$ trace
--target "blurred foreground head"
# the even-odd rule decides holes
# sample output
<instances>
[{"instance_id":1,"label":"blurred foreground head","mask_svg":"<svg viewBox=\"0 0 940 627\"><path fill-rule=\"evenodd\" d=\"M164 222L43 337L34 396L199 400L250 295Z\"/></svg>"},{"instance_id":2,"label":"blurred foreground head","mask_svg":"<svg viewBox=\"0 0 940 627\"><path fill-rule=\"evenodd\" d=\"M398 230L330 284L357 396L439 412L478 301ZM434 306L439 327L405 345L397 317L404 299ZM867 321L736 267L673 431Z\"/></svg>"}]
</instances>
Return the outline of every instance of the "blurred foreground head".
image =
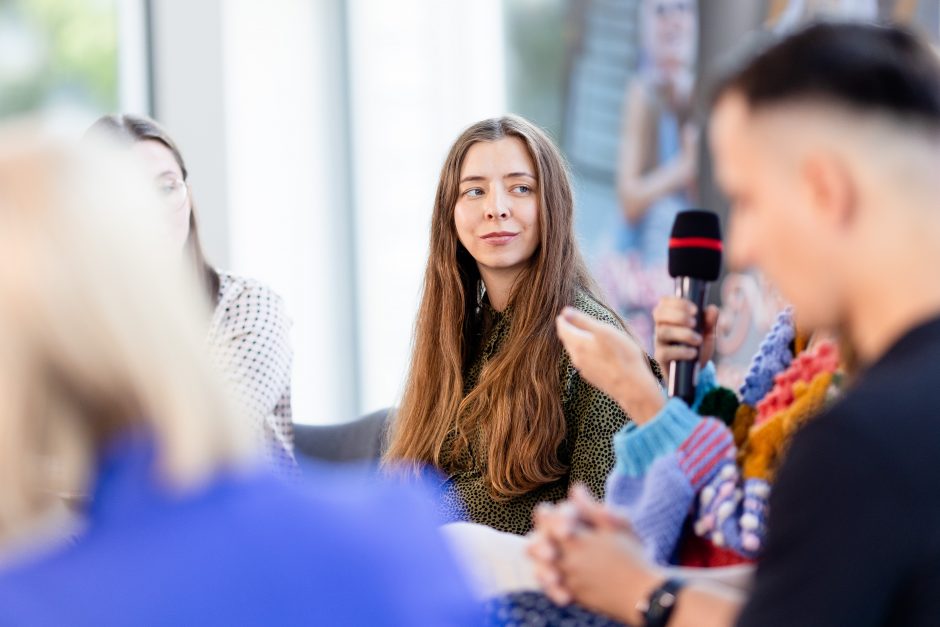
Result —
<instances>
[{"instance_id":1,"label":"blurred foreground head","mask_svg":"<svg viewBox=\"0 0 940 627\"><path fill-rule=\"evenodd\" d=\"M248 441L232 416L223 393L207 363L203 348L206 313L191 276L160 239L166 232L152 184L123 156L87 142L79 149L42 137L29 127L0 128L0 430L0 541L26 529L54 505L62 494L86 493L99 454L114 438L132 433L152 438L157 448L160 478L178 489L194 485L222 466L235 464L248 453Z\"/></svg>"},{"instance_id":2,"label":"blurred foreground head","mask_svg":"<svg viewBox=\"0 0 940 627\"><path fill-rule=\"evenodd\" d=\"M935 251L940 248L940 213L936 206L940 188L940 64L933 50L915 34L899 28L857 23L818 22L773 43L727 74L717 88L710 130L716 176L732 205L728 236L728 255L731 266L759 268L795 306L802 323L810 327L856 328L859 316L877 315L878 297L886 303L902 301L912 288L905 283L936 262Z\"/></svg>"}]
</instances>

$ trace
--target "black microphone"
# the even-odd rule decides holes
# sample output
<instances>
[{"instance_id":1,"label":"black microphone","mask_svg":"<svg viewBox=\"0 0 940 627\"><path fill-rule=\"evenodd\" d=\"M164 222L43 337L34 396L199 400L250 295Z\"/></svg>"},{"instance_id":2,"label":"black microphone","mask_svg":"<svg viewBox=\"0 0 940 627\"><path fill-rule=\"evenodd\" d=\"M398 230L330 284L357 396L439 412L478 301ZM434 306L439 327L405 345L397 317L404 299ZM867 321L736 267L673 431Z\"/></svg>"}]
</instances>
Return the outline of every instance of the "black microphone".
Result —
<instances>
[{"instance_id":1,"label":"black microphone","mask_svg":"<svg viewBox=\"0 0 940 627\"><path fill-rule=\"evenodd\" d=\"M719 219L716 213L703 210L687 210L679 213L674 222L669 243L668 270L676 282L675 295L695 303L697 310L695 329L701 335L704 331L704 311L710 284L719 278L722 256L722 245ZM691 405L695 397L699 361L698 356L690 361L674 361L669 364L669 394L673 397L679 397Z\"/></svg>"}]
</instances>

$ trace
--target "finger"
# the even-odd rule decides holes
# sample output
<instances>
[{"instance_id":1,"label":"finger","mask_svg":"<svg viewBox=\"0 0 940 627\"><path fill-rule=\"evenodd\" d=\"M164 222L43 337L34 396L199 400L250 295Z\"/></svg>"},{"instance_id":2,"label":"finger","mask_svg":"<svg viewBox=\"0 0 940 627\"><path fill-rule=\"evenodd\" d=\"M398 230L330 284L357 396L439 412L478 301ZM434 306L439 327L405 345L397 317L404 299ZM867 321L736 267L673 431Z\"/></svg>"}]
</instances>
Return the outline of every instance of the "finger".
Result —
<instances>
[{"instance_id":1,"label":"finger","mask_svg":"<svg viewBox=\"0 0 940 627\"><path fill-rule=\"evenodd\" d=\"M554 508L550 503L544 502L539 504L534 508L532 516L535 529L538 530L547 523L547 520L551 517Z\"/></svg>"},{"instance_id":2,"label":"finger","mask_svg":"<svg viewBox=\"0 0 940 627\"><path fill-rule=\"evenodd\" d=\"M556 516L552 519L552 523L549 528L551 539L557 542L569 538L574 534L577 527L579 518L577 509L571 501L566 500L556 506Z\"/></svg>"},{"instance_id":3,"label":"finger","mask_svg":"<svg viewBox=\"0 0 940 627\"><path fill-rule=\"evenodd\" d=\"M536 563L543 564L550 564L554 562L558 559L558 550L550 540L531 544L526 548L526 552Z\"/></svg>"},{"instance_id":4,"label":"finger","mask_svg":"<svg viewBox=\"0 0 940 627\"><path fill-rule=\"evenodd\" d=\"M541 562L552 562L558 558L558 551L553 542L541 533L538 538L532 541L526 548L526 553L534 560Z\"/></svg>"},{"instance_id":5,"label":"finger","mask_svg":"<svg viewBox=\"0 0 940 627\"><path fill-rule=\"evenodd\" d=\"M578 518L583 522L593 525L603 518L603 504L596 500L586 487L581 483L575 483L569 491L569 501L573 507L577 512Z\"/></svg>"},{"instance_id":6,"label":"finger","mask_svg":"<svg viewBox=\"0 0 940 627\"><path fill-rule=\"evenodd\" d=\"M560 586L553 586L549 587L545 587L545 593L556 605L563 606L567 605L572 602L572 595L564 588Z\"/></svg>"},{"instance_id":7,"label":"finger","mask_svg":"<svg viewBox=\"0 0 940 627\"><path fill-rule=\"evenodd\" d=\"M591 333L578 328L560 317L556 319L556 327L558 336L564 348L568 354L575 368L580 369L585 365L586 354L590 353L595 342L595 338Z\"/></svg>"},{"instance_id":8,"label":"finger","mask_svg":"<svg viewBox=\"0 0 940 627\"><path fill-rule=\"evenodd\" d=\"M589 342L593 340L593 333L576 326L560 315L556 320L556 329L558 336L569 353L575 352Z\"/></svg>"},{"instance_id":9,"label":"finger","mask_svg":"<svg viewBox=\"0 0 940 627\"><path fill-rule=\"evenodd\" d=\"M563 523L560 519L562 515L557 506L547 503L543 503L536 507L533 517L535 521L535 530L533 534L535 541L544 541L553 543L555 537L562 531Z\"/></svg>"},{"instance_id":10,"label":"finger","mask_svg":"<svg viewBox=\"0 0 940 627\"><path fill-rule=\"evenodd\" d=\"M561 588L561 583L562 579L560 571L556 568L542 566L537 564L533 570L533 574L540 587L548 593L549 590Z\"/></svg>"},{"instance_id":11,"label":"finger","mask_svg":"<svg viewBox=\"0 0 940 627\"><path fill-rule=\"evenodd\" d=\"M541 565L536 565L533 570L533 574L540 585L544 588L548 588L559 585L561 581L561 576L558 569Z\"/></svg>"},{"instance_id":12,"label":"finger","mask_svg":"<svg viewBox=\"0 0 940 627\"><path fill-rule=\"evenodd\" d=\"M609 523L603 504L596 500L583 484L578 483L573 486L570 491L570 500L573 506L577 508L579 519L586 523L592 527L605 526Z\"/></svg>"},{"instance_id":13,"label":"finger","mask_svg":"<svg viewBox=\"0 0 940 627\"><path fill-rule=\"evenodd\" d=\"M633 538L639 541L639 537L636 533L632 525L628 512L625 507L611 505L607 507L607 514L610 520L616 524L617 529L621 532L629 533Z\"/></svg>"},{"instance_id":14,"label":"finger","mask_svg":"<svg viewBox=\"0 0 940 627\"><path fill-rule=\"evenodd\" d=\"M599 529L607 529L619 531L632 531L632 526L627 516L622 512L609 506L601 501L596 500L583 484L576 484L571 491L571 500L578 508L580 514L584 517L595 527Z\"/></svg>"},{"instance_id":15,"label":"finger","mask_svg":"<svg viewBox=\"0 0 940 627\"><path fill-rule=\"evenodd\" d=\"M679 345L672 346L668 345L658 346L655 355L656 360L661 364L667 364L673 361L690 361L695 359L698 353L697 349Z\"/></svg>"},{"instance_id":16,"label":"finger","mask_svg":"<svg viewBox=\"0 0 940 627\"><path fill-rule=\"evenodd\" d=\"M595 504L597 502L584 484L580 482L575 482L569 490L569 498L572 504L573 504L577 507L579 511L583 511L585 507Z\"/></svg>"},{"instance_id":17,"label":"finger","mask_svg":"<svg viewBox=\"0 0 940 627\"><path fill-rule=\"evenodd\" d=\"M694 320L697 310L696 306L688 300L675 297L663 297L656 306L653 311L653 316L655 324L667 324L683 326L694 326Z\"/></svg>"},{"instance_id":18,"label":"finger","mask_svg":"<svg viewBox=\"0 0 940 627\"><path fill-rule=\"evenodd\" d=\"M565 307L562 311L559 317L573 326L583 331L595 334L603 333L611 328L611 326L583 313L572 307Z\"/></svg>"},{"instance_id":19,"label":"finger","mask_svg":"<svg viewBox=\"0 0 940 627\"><path fill-rule=\"evenodd\" d=\"M688 346L700 346L704 338L692 328L677 326L661 326L656 328L656 342L664 344L672 344L676 343Z\"/></svg>"},{"instance_id":20,"label":"finger","mask_svg":"<svg viewBox=\"0 0 940 627\"><path fill-rule=\"evenodd\" d=\"M570 602L571 596L563 583L563 578L561 573L557 568L537 566L533 572L537 583L547 596L553 600L556 604L565 604Z\"/></svg>"},{"instance_id":21,"label":"finger","mask_svg":"<svg viewBox=\"0 0 940 627\"><path fill-rule=\"evenodd\" d=\"M538 504L533 511L533 518L536 529L545 532L557 524L556 520L565 514L563 506L566 501L561 501L557 503L543 502Z\"/></svg>"},{"instance_id":22,"label":"finger","mask_svg":"<svg viewBox=\"0 0 940 627\"><path fill-rule=\"evenodd\" d=\"M572 532L575 522L576 513L568 502L562 502L556 505L544 503L537 507L538 525L538 531L547 539L553 542L566 537Z\"/></svg>"}]
</instances>

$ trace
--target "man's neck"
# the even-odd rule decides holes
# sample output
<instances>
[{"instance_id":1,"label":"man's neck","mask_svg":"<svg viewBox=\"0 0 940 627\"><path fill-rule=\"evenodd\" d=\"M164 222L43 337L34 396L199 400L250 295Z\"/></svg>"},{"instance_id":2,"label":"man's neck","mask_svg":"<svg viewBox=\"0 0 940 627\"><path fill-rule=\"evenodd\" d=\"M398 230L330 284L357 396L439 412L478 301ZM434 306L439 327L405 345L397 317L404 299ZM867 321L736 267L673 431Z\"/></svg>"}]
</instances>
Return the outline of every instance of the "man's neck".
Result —
<instances>
[{"instance_id":1,"label":"man's neck","mask_svg":"<svg viewBox=\"0 0 940 627\"><path fill-rule=\"evenodd\" d=\"M936 275L940 264L940 250L932 251L909 250L904 253L904 260L883 268L878 276L869 277L852 304L852 311L847 323L852 342L862 363L867 364L876 361L909 331L923 323L940 316L940 281Z\"/></svg>"}]
</instances>

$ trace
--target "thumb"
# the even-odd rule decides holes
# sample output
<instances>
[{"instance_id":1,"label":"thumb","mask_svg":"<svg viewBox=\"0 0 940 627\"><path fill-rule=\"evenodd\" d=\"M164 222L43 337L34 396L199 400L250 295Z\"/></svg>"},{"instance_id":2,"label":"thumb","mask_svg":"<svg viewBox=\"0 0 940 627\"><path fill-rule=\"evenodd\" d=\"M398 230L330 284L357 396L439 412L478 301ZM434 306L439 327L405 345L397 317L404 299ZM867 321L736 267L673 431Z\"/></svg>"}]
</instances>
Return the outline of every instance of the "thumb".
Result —
<instances>
[{"instance_id":1,"label":"thumb","mask_svg":"<svg viewBox=\"0 0 940 627\"><path fill-rule=\"evenodd\" d=\"M577 325L562 314L556 318L556 326L557 332L562 341L566 346L575 341L582 342L591 338L591 332Z\"/></svg>"},{"instance_id":2,"label":"thumb","mask_svg":"<svg viewBox=\"0 0 940 627\"><path fill-rule=\"evenodd\" d=\"M583 313L572 307L568 306L563 309L559 317L561 319L578 329L595 334L601 333L613 327L609 325Z\"/></svg>"}]
</instances>

